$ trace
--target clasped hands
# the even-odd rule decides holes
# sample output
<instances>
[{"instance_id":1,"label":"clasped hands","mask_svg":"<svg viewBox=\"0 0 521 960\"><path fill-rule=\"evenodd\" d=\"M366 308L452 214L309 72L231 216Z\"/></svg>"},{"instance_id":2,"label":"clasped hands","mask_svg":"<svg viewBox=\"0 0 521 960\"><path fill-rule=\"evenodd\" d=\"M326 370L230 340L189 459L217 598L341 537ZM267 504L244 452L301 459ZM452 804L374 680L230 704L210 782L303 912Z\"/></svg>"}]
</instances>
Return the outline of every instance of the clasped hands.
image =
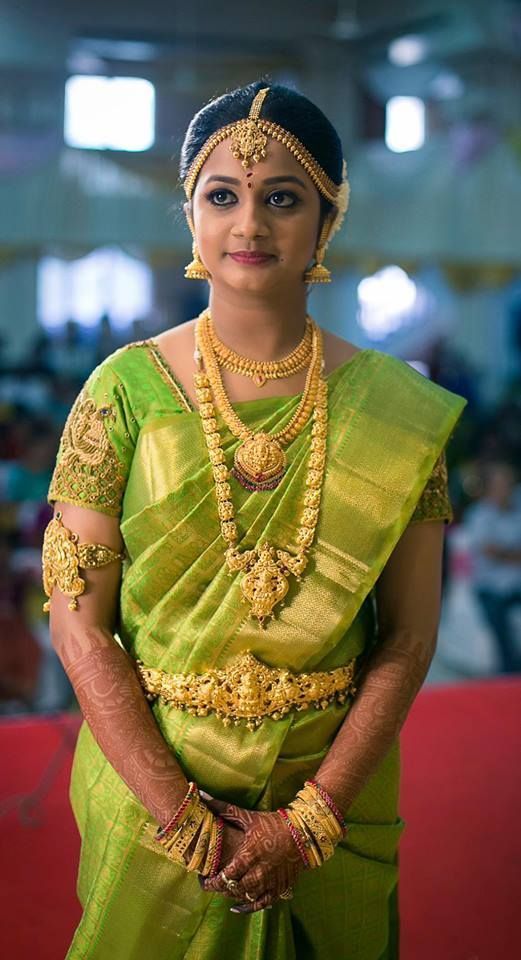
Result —
<instances>
[{"instance_id":1,"label":"clasped hands","mask_svg":"<svg viewBox=\"0 0 521 960\"><path fill-rule=\"evenodd\" d=\"M208 892L217 892L241 902L232 907L233 912L249 913L268 908L286 891L293 886L304 865L291 834L280 817L276 812L251 811L215 798L201 790L201 797L212 811L223 818L224 824L221 869L212 880L198 876L201 887ZM236 887L227 886L226 880L236 881ZM225 878L221 875L224 869Z\"/></svg>"}]
</instances>

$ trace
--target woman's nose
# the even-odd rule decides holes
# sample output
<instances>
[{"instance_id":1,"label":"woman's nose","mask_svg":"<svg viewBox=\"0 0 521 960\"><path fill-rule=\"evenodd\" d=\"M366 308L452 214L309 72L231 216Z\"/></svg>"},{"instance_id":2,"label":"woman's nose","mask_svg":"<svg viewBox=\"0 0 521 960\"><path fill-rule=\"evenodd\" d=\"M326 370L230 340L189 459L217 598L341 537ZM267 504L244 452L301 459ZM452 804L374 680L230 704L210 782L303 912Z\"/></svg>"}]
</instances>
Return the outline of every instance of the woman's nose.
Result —
<instances>
[{"instance_id":1,"label":"woman's nose","mask_svg":"<svg viewBox=\"0 0 521 960\"><path fill-rule=\"evenodd\" d=\"M233 236L253 239L257 237L266 237L269 233L269 229L265 219L266 213L264 206L256 201L254 197L248 197L247 201L240 205L231 231Z\"/></svg>"}]
</instances>

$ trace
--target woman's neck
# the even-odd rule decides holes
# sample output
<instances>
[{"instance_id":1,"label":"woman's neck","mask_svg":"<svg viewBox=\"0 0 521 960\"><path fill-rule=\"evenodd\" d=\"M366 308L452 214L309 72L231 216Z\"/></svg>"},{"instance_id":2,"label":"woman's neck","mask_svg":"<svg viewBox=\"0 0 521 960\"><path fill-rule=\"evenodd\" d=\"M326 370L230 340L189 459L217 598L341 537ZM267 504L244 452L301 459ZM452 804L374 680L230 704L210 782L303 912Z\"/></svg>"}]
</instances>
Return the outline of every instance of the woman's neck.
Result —
<instances>
[{"instance_id":1,"label":"woman's neck","mask_svg":"<svg viewBox=\"0 0 521 960\"><path fill-rule=\"evenodd\" d=\"M210 291L209 308L216 333L220 340L238 353L256 360L272 360L281 358L291 352L298 344L304 335L307 310L306 290L285 296L279 292L272 300L251 297L251 295L227 297Z\"/></svg>"}]
</instances>

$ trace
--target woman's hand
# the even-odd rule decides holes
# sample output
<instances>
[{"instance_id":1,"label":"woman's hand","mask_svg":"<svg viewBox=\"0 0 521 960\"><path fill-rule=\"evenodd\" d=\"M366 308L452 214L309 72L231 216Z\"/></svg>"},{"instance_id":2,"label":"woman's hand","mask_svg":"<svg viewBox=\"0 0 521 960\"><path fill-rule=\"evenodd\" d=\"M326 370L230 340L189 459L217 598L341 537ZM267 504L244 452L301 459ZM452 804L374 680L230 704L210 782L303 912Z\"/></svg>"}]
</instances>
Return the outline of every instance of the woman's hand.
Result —
<instances>
[{"instance_id":1,"label":"woman's hand","mask_svg":"<svg viewBox=\"0 0 521 960\"><path fill-rule=\"evenodd\" d=\"M280 896L282 892L293 886L304 865L290 832L280 817L276 812L263 812L246 810L235 805L226 803L202 793L203 798L210 809L223 817L226 822L242 829L242 842L229 861L223 854L220 873L213 879L200 879L201 885L205 891L218 892L242 902L235 908L244 914L271 906ZM237 881L237 887L232 890L227 886L222 876L223 869L227 879Z\"/></svg>"}]
</instances>

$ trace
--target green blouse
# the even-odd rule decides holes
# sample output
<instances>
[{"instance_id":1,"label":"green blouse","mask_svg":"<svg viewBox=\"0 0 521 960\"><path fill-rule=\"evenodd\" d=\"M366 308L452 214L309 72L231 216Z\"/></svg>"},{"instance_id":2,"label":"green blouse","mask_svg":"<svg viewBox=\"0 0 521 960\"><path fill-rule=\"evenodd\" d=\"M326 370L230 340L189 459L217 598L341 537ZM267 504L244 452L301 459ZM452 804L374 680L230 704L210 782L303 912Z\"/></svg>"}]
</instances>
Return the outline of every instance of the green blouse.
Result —
<instances>
[{"instance_id":1,"label":"green blouse","mask_svg":"<svg viewBox=\"0 0 521 960\"><path fill-rule=\"evenodd\" d=\"M92 372L76 399L66 421L48 494L48 502L61 501L99 511L110 516L120 517L127 479L139 430L152 418L174 412L193 412L195 408L153 339L131 342L116 351ZM113 364L127 350L139 351L142 358L143 385L148 381L144 395L149 393L149 380L159 379L168 387L171 410L165 409L165 404L138 404L133 397L134 408ZM410 523L431 520L444 520L447 524L454 519L448 491L448 480L445 449L435 465L411 517ZM328 379L336 377L334 369ZM365 349L359 353L373 352Z\"/></svg>"}]
</instances>

